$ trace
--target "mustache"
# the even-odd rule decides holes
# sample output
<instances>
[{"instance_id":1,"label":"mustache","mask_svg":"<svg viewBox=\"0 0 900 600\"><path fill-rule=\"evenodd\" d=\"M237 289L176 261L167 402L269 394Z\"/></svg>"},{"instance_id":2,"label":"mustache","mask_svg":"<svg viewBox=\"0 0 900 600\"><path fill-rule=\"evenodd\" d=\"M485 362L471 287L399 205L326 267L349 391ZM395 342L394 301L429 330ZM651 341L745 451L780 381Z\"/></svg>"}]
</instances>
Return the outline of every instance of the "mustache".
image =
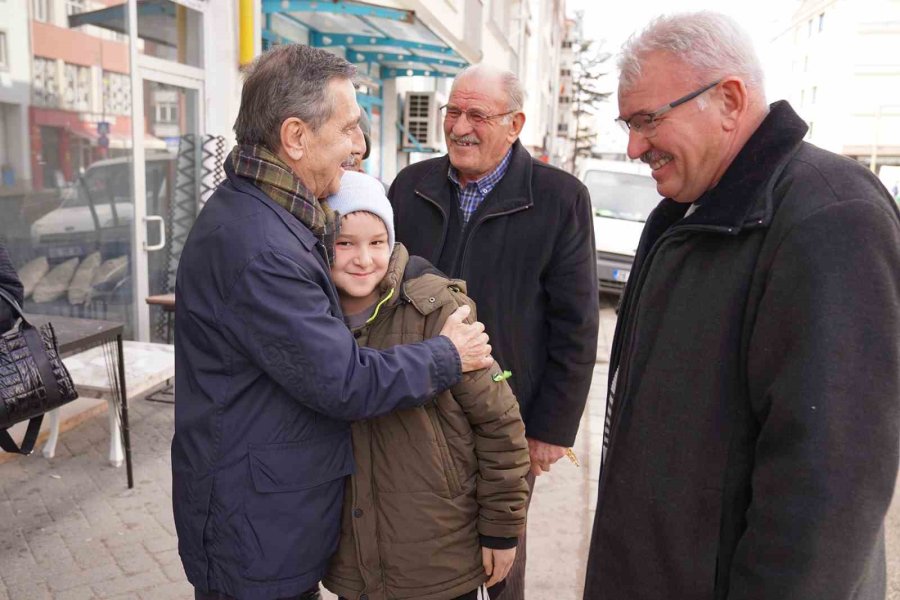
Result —
<instances>
[{"instance_id":1,"label":"mustache","mask_svg":"<svg viewBox=\"0 0 900 600\"><path fill-rule=\"evenodd\" d=\"M468 134L461 136L457 136L451 133L449 136L450 141L456 143L472 143L479 144L480 140L473 134Z\"/></svg>"},{"instance_id":2,"label":"mustache","mask_svg":"<svg viewBox=\"0 0 900 600\"><path fill-rule=\"evenodd\" d=\"M670 158L669 154L656 150L649 150L641 155L640 160L643 162L648 164L664 158Z\"/></svg>"}]
</instances>

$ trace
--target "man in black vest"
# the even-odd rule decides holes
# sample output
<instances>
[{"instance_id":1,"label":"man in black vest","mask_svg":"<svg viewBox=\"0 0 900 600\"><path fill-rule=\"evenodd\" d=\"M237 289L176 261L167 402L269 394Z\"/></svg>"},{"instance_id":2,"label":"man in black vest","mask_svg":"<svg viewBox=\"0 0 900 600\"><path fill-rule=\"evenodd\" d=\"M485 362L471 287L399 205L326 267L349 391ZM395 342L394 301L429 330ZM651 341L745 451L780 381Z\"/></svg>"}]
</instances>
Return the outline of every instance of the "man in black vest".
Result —
<instances>
[{"instance_id":1,"label":"man in black vest","mask_svg":"<svg viewBox=\"0 0 900 600\"><path fill-rule=\"evenodd\" d=\"M587 189L575 177L532 158L517 139L525 122L522 86L514 74L475 64L456 77L448 103L443 109L448 155L411 165L398 174L389 194L394 207L397 237L414 254L424 256L449 276L464 279L493 343L494 356L512 375L509 382L518 399L526 428L532 465L530 483L564 455L574 441L591 382L596 353L599 318L598 291L590 198ZM523 598L525 546L522 538L515 564L506 582L503 600Z\"/></svg>"}]
</instances>

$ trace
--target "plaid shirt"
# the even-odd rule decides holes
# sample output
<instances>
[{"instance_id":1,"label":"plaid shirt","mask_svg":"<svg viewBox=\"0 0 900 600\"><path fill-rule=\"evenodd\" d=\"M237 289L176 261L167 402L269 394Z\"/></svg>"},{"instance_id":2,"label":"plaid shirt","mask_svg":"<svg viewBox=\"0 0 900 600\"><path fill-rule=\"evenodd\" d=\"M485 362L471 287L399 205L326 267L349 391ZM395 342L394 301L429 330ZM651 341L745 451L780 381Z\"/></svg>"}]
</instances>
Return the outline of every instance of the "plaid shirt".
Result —
<instances>
[{"instance_id":1,"label":"plaid shirt","mask_svg":"<svg viewBox=\"0 0 900 600\"><path fill-rule=\"evenodd\" d=\"M470 182L464 187L460 185L457 170L451 165L448 172L449 179L454 183L463 219L465 225L487 196L505 175L511 159L511 147L497 167L489 174L474 182Z\"/></svg>"},{"instance_id":2,"label":"plaid shirt","mask_svg":"<svg viewBox=\"0 0 900 600\"><path fill-rule=\"evenodd\" d=\"M260 145L236 145L231 154L232 163L236 174L249 179L275 202L287 210L316 235L324 249L325 257L329 265L333 265L335 242L339 229L339 221L335 219L335 214L326 204L318 201L296 176L293 172L279 157Z\"/></svg>"}]
</instances>

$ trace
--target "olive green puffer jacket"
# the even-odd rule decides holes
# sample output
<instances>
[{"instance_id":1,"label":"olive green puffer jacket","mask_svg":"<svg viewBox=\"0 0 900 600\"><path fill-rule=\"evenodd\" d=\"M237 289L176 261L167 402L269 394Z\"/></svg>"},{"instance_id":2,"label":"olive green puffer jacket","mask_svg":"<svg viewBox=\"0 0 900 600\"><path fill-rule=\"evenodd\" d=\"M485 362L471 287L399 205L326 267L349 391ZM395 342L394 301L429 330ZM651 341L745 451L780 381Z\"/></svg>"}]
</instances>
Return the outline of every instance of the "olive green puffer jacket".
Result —
<instances>
[{"instance_id":1,"label":"olive green puffer jacket","mask_svg":"<svg viewBox=\"0 0 900 600\"><path fill-rule=\"evenodd\" d=\"M496 362L491 368L466 374L461 382L422 407L398 411L379 418L355 423L352 428L356 471L346 488L340 545L323 583L330 590L349 599L386 600L402 599L447 600L476 589L486 579L481 559L481 538L515 538L523 532L528 489L524 478L529 468L528 450L518 405ZM420 257L409 257L405 248L398 244L381 287L382 302L367 324L355 332L360 345L381 349L437 336L448 316L463 303L475 307L465 293L465 283L448 279Z\"/></svg>"}]
</instances>

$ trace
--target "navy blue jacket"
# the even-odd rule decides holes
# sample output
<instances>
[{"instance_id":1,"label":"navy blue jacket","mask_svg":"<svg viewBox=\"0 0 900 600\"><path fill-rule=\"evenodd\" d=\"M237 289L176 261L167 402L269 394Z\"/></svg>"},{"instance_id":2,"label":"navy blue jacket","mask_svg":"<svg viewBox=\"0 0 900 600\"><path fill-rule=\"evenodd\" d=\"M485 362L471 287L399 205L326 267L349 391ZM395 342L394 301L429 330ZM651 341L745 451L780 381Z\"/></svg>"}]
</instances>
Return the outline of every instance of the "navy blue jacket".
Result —
<instances>
[{"instance_id":1,"label":"navy blue jacket","mask_svg":"<svg viewBox=\"0 0 900 600\"><path fill-rule=\"evenodd\" d=\"M460 364L457 352L445 336L383 351L359 348L342 320L337 294L314 234L248 180L236 175L228 163L227 178L200 213L184 247L177 276L176 407L172 453L174 514L181 556L189 582L203 591L215 590L243 600L264 600L298 595L318 583L337 545L345 476L354 471L349 422L416 405L460 381Z\"/></svg>"}]
</instances>

